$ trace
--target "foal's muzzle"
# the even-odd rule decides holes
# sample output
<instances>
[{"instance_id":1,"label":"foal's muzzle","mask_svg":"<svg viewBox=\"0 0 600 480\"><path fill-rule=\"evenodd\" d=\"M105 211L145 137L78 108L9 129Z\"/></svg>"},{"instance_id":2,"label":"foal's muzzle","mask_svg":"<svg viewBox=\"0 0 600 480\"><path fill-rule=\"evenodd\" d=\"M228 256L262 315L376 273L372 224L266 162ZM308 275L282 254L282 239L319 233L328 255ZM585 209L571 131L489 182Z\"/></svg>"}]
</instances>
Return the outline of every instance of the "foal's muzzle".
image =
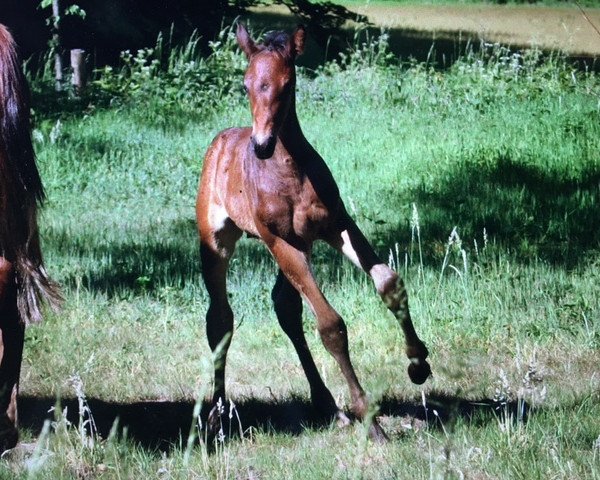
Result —
<instances>
[{"instance_id":1,"label":"foal's muzzle","mask_svg":"<svg viewBox=\"0 0 600 480\"><path fill-rule=\"evenodd\" d=\"M256 140L255 136L252 136L251 139L254 151L256 155L260 159L268 159L273 155L275 147L276 141L276 135L271 135L264 141L260 143Z\"/></svg>"}]
</instances>

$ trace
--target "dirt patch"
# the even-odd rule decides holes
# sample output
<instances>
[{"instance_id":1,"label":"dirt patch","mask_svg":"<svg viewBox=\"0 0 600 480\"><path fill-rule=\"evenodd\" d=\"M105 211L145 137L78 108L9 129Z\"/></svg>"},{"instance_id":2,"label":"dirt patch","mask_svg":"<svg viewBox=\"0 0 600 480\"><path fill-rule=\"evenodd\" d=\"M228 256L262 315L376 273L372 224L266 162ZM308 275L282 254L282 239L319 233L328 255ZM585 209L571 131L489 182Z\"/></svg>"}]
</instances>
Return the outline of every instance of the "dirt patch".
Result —
<instances>
[{"instance_id":1,"label":"dirt patch","mask_svg":"<svg viewBox=\"0 0 600 480\"><path fill-rule=\"evenodd\" d=\"M577 7L553 7L529 5L411 5L396 5L366 4L349 7L353 11L367 15L373 24L395 31L397 36L403 31L410 32L410 36L422 33L422 37L428 40L427 49L431 44L432 35L439 39L454 40L462 33L463 37L501 43L505 45L519 47L537 47L549 51L562 51L572 56L600 57L600 36ZM272 21L278 17L285 23L284 17L291 18L287 9L280 6L254 9L254 14L273 15ZM585 8L586 13L590 21L600 29L600 8Z\"/></svg>"},{"instance_id":2,"label":"dirt patch","mask_svg":"<svg viewBox=\"0 0 600 480\"><path fill-rule=\"evenodd\" d=\"M600 56L600 36L577 8L557 8L538 6L504 6L482 5L430 6L394 6L367 5L359 7L353 7L354 11L367 15L372 22L387 28L399 28L427 32L454 33L463 32L474 35L487 41L519 46L536 46L546 50L560 50L573 55ZM586 15L600 29L600 9L586 9Z\"/></svg>"}]
</instances>

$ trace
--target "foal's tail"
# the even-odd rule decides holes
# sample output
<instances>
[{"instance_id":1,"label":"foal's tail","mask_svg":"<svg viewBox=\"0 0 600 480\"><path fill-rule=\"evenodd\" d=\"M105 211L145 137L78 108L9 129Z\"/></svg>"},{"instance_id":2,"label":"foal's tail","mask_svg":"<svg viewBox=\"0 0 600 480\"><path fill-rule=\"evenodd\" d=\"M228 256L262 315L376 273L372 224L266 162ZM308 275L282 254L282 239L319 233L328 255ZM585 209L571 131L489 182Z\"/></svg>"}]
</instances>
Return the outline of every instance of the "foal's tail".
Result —
<instances>
[{"instance_id":1,"label":"foal's tail","mask_svg":"<svg viewBox=\"0 0 600 480\"><path fill-rule=\"evenodd\" d=\"M17 305L21 321L25 323L39 322L42 318L41 303L45 301L53 308L57 308L62 298L57 284L51 280L44 268L37 225L37 208L44 198L43 186L36 166L30 131L28 91L12 37L6 28L0 24L0 256L12 263L15 269L17 294Z\"/></svg>"}]
</instances>

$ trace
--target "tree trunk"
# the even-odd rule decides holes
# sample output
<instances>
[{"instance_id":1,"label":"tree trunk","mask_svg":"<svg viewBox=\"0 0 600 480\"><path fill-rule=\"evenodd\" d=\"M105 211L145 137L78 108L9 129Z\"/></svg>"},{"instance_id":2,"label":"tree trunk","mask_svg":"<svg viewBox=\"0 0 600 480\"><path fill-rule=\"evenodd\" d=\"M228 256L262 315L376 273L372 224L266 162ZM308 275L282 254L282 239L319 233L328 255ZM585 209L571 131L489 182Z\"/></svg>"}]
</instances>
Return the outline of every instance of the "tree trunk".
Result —
<instances>
[{"instance_id":1,"label":"tree trunk","mask_svg":"<svg viewBox=\"0 0 600 480\"><path fill-rule=\"evenodd\" d=\"M52 0L53 29L52 42L54 48L55 80L55 87L56 91L60 91L62 89L63 75L63 67L61 53L61 47L59 27L60 19L60 9L59 0Z\"/></svg>"},{"instance_id":2,"label":"tree trunk","mask_svg":"<svg viewBox=\"0 0 600 480\"><path fill-rule=\"evenodd\" d=\"M70 52L70 60L72 71L72 84L74 88L75 95L79 96L83 92L85 85L86 78L85 77L85 51L81 49L72 49Z\"/></svg>"}]
</instances>

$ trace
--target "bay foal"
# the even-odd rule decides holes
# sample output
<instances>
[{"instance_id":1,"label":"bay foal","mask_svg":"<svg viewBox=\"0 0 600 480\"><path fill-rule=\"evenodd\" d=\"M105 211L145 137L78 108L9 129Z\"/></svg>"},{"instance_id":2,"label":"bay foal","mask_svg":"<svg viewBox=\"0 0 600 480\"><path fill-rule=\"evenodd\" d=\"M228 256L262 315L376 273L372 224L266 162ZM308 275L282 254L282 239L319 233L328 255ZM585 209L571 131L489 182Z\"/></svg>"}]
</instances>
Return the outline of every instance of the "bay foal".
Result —
<instances>
[{"instance_id":1,"label":"bay foal","mask_svg":"<svg viewBox=\"0 0 600 480\"><path fill-rule=\"evenodd\" d=\"M398 320L406 337L406 353L410 360L408 371L411 381L421 384L430 376L427 349L416 333L410 318L405 287L398 275L382 262L346 211L331 173L323 160L304 137L296 114L295 101L295 57L303 52L306 31L300 26L291 36L281 32L270 33L260 45L252 40L242 24L237 28L237 41L249 60L243 83L249 97L253 121L252 128L230 128L219 133L210 146L205 156L197 200L196 211L200 242L203 278L211 299L206 318L208 342L215 355L214 401L225 398L225 362L233 328L233 316L226 289L226 273L236 242L244 232L263 241L280 268L272 293L275 311L280 324L293 343L308 380L314 406L325 414L336 416L339 422L348 423L321 378L306 343L301 320L303 298L316 316L318 330L324 345L337 361L349 386L352 412L362 420L368 411L367 399L349 358L347 332L344 321L329 303L317 285L310 266L311 249L315 240L323 240L344 253L351 261L370 275L380 296ZM385 434L376 421L370 427L370 436L377 440L385 440Z\"/></svg>"},{"instance_id":2,"label":"bay foal","mask_svg":"<svg viewBox=\"0 0 600 480\"><path fill-rule=\"evenodd\" d=\"M40 301L47 300L55 306L60 299L57 287L48 277L44 268L40 249L36 219L37 207L44 195L41 181L36 167L30 134L29 109L25 82L10 33L0 23L0 452L15 446L18 440L17 421L17 397L24 338L25 324L41 321Z\"/></svg>"}]
</instances>

